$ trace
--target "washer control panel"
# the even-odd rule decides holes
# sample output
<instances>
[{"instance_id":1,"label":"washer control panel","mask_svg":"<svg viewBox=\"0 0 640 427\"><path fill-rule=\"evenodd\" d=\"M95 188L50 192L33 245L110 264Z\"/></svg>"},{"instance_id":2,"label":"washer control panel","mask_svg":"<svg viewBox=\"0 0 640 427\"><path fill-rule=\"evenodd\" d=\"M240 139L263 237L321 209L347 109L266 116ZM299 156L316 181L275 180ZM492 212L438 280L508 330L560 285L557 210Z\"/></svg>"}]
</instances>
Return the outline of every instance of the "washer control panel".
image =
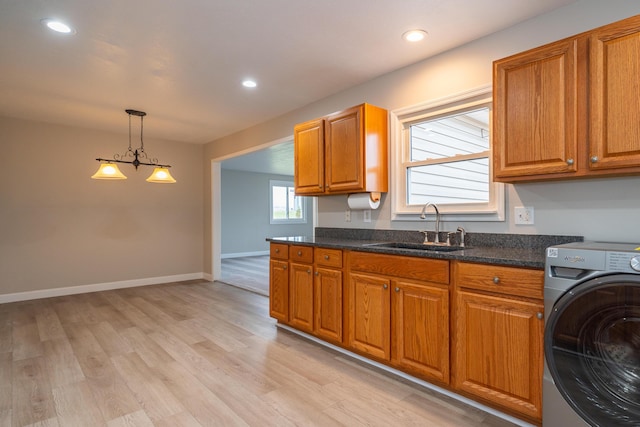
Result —
<instances>
[{"instance_id":1,"label":"washer control panel","mask_svg":"<svg viewBox=\"0 0 640 427\"><path fill-rule=\"evenodd\" d=\"M636 274L640 272L640 255L629 252L606 252L606 262L607 270L619 272L636 273Z\"/></svg>"}]
</instances>

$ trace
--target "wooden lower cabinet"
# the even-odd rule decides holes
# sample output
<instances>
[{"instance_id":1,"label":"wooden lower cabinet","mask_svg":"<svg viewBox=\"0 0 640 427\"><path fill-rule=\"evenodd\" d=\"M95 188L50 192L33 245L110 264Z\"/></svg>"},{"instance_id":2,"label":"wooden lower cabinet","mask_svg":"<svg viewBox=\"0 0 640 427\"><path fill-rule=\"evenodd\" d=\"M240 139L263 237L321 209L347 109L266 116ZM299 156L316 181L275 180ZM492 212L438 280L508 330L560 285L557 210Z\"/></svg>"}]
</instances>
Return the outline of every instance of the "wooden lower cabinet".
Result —
<instances>
[{"instance_id":1,"label":"wooden lower cabinet","mask_svg":"<svg viewBox=\"0 0 640 427\"><path fill-rule=\"evenodd\" d=\"M540 270L457 261L370 253L298 246L284 247L272 245L270 268L270 312L272 317L295 328L398 369L414 376L434 383L537 424L541 423L544 319L543 292L544 271Z\"/></svg>"},{"instance_id":2,"label":"wooden lower cabinet","mask_svg":"<svg viewBox=\"0 0 640 427\"><path fill-rule=\"evenodd\" d=\"M349 289L349 331L348 346L359 352L380 360L411 374L427 380L447 384L449 383L449 293L448 284L432 283L386 276L351 272L350 276ZM405 258L392 256L382 257L378 256L374 259L383 263L388 262L390 267L396 269ZM424 274L428 274L430 261L425 261ZM436 263L436 267L444 267L448 272L448 261L441 265ZM440 278L440 268L434 268Z\"/></svg>"},{"instance_id":3,"label":"wooden lower cabinet","mask_svg":"<svg viewBox=\"0 0 640 427\"><path fill-rule=\"evenodd\" d=\"M454 389L473 395L513 413L524 416L536 422L541 421L543 362L543 336L544 332L542 290L543 271L460 263L454 276L455 288L454 347L452 381ZM509 293L512 288L516 294L526 294L531 292L530 285L538 279L540 298L513 297ZM486 292L489 286L494 286L494 293ZM485 281L480 280L484 273Z\"/></svg>"},{"instance_id":4,"label":"wooden lower cabinet","mask_svg":"<svg viewBox=\"0 0 640 427\"><path fill-rule=\"evenodd\" d=\"M316 267L315 276L315 320L314 331L317 336L331 342L338 343L342 343L343 339L343 277L342 270Z\"/></svg>"},{"instance_id":5,"label":"wooden lower cabinet","mask_svg":"<svg viewBox=\"0 0 640 427\"><path fill-rule=\"evenodd\" d=\"M388 361L391 356L391 331L390 280L386 278L370 275L352 273L350 277L349 296L350 303L349 312L349 323L350 331L348 341L349 347L376 358Z\"/></svg>"},{"instance_id":6,"label":"wooden lower cabinet","mask_svg":"<svg viewBox=\"0 0 640 427\"><path fill-rule=\"evenodd\" d=\"M343 321L344 315L343 302L344 298L342 260L343 254L342 250L336 249L315 248L307 246L271 243L270 275L270 315L279 321L333 343L343 346Z\"/></svg>"},{"instance_id":7,"label":"wooden lower cabinet","mask_svg":"<svg viewBox=\"0 0 640 427\"><path fill-rule=\"evenodd\" d=\"M449 383L449 287L435 286L397 280L392 282L392 363L401 368L421 377L439 381L443 383Z\"/></svg>"},{"instance_id":8,"label":"wooden lower cabinet","mask_svg":"<svg viewBox=\"0 0 640 427\"><path fill-rule=\"evenodd\" d=\"M304 264L290 263L289 294L289 325L306 332L312 333L314 329L314 284L311 264Z\"/></svg>"},{"instance_id":9,"label":"wooden lower cabinet","mask_svg":"<svg viewBox=\"0 0 640 427\"><path fill-rule=\"evenodd\" d=\"M270 316L278 320L286 323L289 319L289 279L288 262L284 261L271 259L270 264L269 302L270 310Z\"/></svg>"}]
</instances>

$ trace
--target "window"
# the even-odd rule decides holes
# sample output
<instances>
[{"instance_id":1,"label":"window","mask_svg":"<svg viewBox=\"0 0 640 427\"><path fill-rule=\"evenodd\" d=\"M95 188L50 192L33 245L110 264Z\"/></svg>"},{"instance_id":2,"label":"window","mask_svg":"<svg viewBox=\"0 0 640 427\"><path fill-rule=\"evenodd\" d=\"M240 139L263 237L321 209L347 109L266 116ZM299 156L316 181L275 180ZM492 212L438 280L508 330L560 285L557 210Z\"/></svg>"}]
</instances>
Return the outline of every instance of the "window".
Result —
<instances>
[{"instance_id":1,"label":"window","mask_svg":"<svg viewBox=\"0 0 640 427\"><path fill-rule=\"evenodd\" d=\"M409 219L413 221L426 202L437 203L441 213L450 216L447 220L504 220L504 185L491 182L490 143L491 88L483 88L478 90L428 103L392 112L392 203L394 220Z\"/></svg>"},{"instance_id":2,"label":"window","mask_svg":"<svg viewBox=\"0 0 640 427\"><path fill-rule=\"evenodd\" d=\"M306 223L305 198L300 196L296 196L293 182L270 180L270 224Z\"/></svg>"}]
</instances>

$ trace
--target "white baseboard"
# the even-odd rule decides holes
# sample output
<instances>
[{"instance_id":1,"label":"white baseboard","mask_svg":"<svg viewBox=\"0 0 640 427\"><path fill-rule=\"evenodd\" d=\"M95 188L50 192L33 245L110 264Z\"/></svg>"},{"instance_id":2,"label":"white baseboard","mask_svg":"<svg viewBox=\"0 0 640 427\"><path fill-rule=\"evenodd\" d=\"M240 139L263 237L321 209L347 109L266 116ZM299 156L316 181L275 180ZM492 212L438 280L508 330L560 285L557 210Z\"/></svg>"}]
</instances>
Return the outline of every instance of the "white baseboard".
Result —
<instances>
[{"instance_id":1,"label":"white baseboard","mask_svg":"<svg viewBox=\"0 0 640 427\"><path fill-rule=\"evenodd\" d=\"M201 279L205 279L205 273L193 273L177 275L147 278L114 282L101 283L66 287L40 290L7 294L0 294L0 303L6 303L53 297L117 289L158 284Z\"/></svg>"},{"instance_id":2,"label":"white baseboard","mask_svg":"<svg viewBox=\"0 0 640 427\"><path fill-rule=\"evenodd\" d=\"M220 255L221 259L232 258L247 257L254 256L258 256L269 255L270 253L268 250L266 251L260 251L248 252L234 253L222 254Z\"/></svg>"},{"instance_id":3,"label":"white baseboard","mask_svg":"<svg viewBox=\"0 0 640 427\"><path fill-rule=\"evenodd\" d=\"M213 275L210 273L203 273L203 279L209 281L209 282L213 282L214 280Z\"/></svg>"}]
</instances>

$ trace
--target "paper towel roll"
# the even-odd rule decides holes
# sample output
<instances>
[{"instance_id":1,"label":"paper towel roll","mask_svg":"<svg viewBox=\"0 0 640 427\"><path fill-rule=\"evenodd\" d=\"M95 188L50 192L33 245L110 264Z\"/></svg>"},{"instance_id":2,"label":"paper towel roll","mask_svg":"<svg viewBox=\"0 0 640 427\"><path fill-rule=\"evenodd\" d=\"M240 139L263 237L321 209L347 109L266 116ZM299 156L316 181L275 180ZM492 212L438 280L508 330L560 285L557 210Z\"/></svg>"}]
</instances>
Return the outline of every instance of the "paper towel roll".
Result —
<instances>
[{"instance_id":1,"label":"paper towel roll","mask_svg":"<svg viewBox=\"0 0 640 427\"><path fill-rule=\"evenodd\" d=\"M348 196L348 205L350 209L354 210L377 209L380 204L380 193L359 193L357 194L352 194Z\"/></svg>"}]
</instances>

